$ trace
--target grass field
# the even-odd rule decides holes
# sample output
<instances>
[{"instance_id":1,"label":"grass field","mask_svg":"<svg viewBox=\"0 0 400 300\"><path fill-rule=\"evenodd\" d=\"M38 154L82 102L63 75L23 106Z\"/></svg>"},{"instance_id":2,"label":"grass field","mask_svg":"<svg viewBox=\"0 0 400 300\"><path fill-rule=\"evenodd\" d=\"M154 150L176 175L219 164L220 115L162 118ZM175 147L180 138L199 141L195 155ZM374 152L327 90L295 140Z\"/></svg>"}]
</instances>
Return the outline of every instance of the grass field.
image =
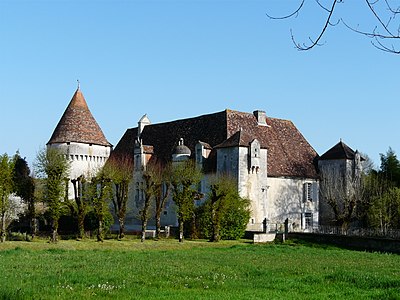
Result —
<instances>
[{"instance_id":1,"label":"grass field","mask_svg":"<svg viewBox=\"0 0 400 300\"><path fill-rule=\"evenodd\" d=\"M62 241L54 245L41 240L33 242L7 242L0 245L0 299L96 299L101 298L124 299L400 299L400 256L387 254L359 252L327 247L300 244L300 243L257 245L241 242L224 242L216 244L200 241L186 241L181 245L175 240L148 241L141 243L137 240L116 241L108 240L103 243L98 243L91 240L79 241Z\"/></svg>"}]
</instances>

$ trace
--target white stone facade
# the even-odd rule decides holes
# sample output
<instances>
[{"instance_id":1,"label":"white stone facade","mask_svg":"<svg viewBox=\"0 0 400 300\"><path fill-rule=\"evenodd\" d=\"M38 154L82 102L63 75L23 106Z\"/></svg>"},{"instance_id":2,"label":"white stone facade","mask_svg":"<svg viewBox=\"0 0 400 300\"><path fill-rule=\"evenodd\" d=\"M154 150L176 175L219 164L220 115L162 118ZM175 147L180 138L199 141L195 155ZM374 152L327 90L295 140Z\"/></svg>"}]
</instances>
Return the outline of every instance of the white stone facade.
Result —
<instances>
[{"instance_id":1,"label":"white stone facade","mask_svg":"<svg viewBox=\"0 0 400 300\"><path fill-rule=\"evenodd\" d=\"M70 171L68 177L70 179L76 179L82 175L86 178L90 178L95 175L104 165L110 155L111 150L111 146L105 146L71 142L66 143L58 144L49 144L47 147L55 148L61 151L66 157L70 163ZM73 187L70 181L68 189L68 198L73 200L74 196L74 192Z\"/></svg>"}]
</instances>

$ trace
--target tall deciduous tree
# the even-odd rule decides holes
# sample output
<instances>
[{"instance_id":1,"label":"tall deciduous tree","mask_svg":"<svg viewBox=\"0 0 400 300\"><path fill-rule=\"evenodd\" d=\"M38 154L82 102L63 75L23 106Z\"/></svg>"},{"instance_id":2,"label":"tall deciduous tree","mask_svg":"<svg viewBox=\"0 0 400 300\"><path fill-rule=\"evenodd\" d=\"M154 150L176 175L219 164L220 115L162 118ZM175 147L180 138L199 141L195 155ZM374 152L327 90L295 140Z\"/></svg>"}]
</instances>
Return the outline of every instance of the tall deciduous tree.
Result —
<instances>
[{"instance_id":1,"label":"tall deciduous tree","mask_svg":"<svg viewBox=\"0 0 400 300\"><path fill-rule=\"evenodd\" d=\"M193 217L194 207L194 201L198 193L196 187L196 185L200 182L202 174L201 171L191 159L187 161L178 163L172 167L172 173L171 182L173 189L173 199L177 207L177 211L179 230L179 242L183 242L183 236L184 222L188 220Z\"/></svg>"},{"instance_id":2,"label":"tall deciduous tree","mask_svg":"<svg viewBox=\"0 0 400 300\"><path fill-rule=\"evenodd\" d=\"M13 179L13 173L15 162L15 160L7 155L8 154L0 155L0 215L1 219L0 232L0 241L4 243L6 238L7 222L6 217L11 205L10 200L10 196L14 190Z\"/></svg>"},{"instance_id":3,"label":"tall deciduous tree","mask_svg":"<svg viewBox=\"0 0 400 300\"><path fill-rule=\"evenodd\" d=\"M118 238L121 239L124 237L125 231L125 221L127 209L127 205L129 190L129 185L132 180L133 176L133 161L130 156L126 155L127 156L115 157L110 157L103 169L104 175L105 177L110 179L113 185L113 195L112 202L114 207L115 213L117 216L119 224L119 231Z\"/></svg>"},{"instance_id":4,"label":"tall deciduous tree","mask_svg":"<svg viewBox=\"0 0 400 300\"><path fill-rule=\"evenodd\" d=\"M380 154L381 163L380 170L380 174L386 179L394 183L395 186L400 187L400 162L397 157L394 150L390 147L386 153L387 154Z\"/></svg>"},{"instance_id":5,"label":"tall deciduous tree","mask_svg":"<svg viewBox=\"0 0 400 300\"><path fill-rule=\"evenodd\" d=\"M37 229L36 222L35 199L35 182L33 178L30 173L30 169L26 160L23 158L17 153L15 157L15 164L13 178L15 186L15 191L16 195L20 197L27 205L28 209L27 214L30 224L30 229L31 237L34 238L36 234Z\"/></svg>"},{"instance_id":6,"label":"tall deciduous tree","mask_svg":"<svg viewBox=\"0 0 400 300\"><path fill-rule=\"evenodd\" d=\"M37 175L43 178L45 190L44 195L44 201L47 205L52 225L52 230L51 241L56 242L58 238L58 227L63 201L66 197L66 185L68 181L66 179L70 166L69 162L64 154L57 149L53 148L46 148L48 149L43 149L38 153L35 166Z\"/></svg>"}]
</instances>

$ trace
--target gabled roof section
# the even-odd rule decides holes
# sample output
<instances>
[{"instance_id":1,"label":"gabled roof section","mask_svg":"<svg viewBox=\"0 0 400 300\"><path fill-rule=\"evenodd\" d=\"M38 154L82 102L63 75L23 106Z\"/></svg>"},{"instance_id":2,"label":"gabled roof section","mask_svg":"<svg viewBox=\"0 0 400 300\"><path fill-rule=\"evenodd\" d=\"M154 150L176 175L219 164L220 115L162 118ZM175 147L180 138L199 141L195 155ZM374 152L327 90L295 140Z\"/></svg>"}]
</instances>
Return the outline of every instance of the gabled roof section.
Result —
<instances>
[{"instance_id":1,"label":"gabled roof section","mask_svg":"<svg viewBox=\"0 0 400 300\"><path fill-rule=\"evenodd\" d=\"M294 177L317 178L318 176L315 163L315 159L318 155L311 145L308 142L291 121L280 119L267 117L266 122L269 126L260 126L254 114L228 110L227 113L227 121L228 135L234 134L240 128L253 138L259 140L261 148L266 148L268 152L267 157L268 157L267 168L268 176L275 177Z\"/></svg>"},{"instance_id":2,"label":"gabled roof section","mask_svg":"<svg viewBox=\"0 0 400 300\"><path fill-rule=\"evenodd\" d=\"M250 144L255 138L247 133L241 128L240 130L235 133L230 137L226 140L220 144L216 145L215 148L219 148L238 147L248 147Z\"/></svg>"},{"instance_id":3,"label":"gabled roof section","mask_svg":"<svg viewBox=\"0 0 400 300\"><path fill-rule=\"evenodd\" d=\"M101 145L104 146L112 146L105 137L101 129L91 113L84 97L79 87L74 94L69 104L54 131L48 143L48 144L72 142Z\"/></svg>"},{"instance_id":4,"label":"gabled roof section","mask_svg":"<svg viewBox=\"0 0 400 300\"><path fill-rule=\"evenodd\" d=\"M340 142L338 143L326 152L320 157L319 156L319 160L329 160L346 159L351 160L355 158L355 151L354 151L348 146L343 142L340 139Z\"/></svg>"},{"instance_id":5,"label":"gabled roof section","mask_svg":"<svg viewBox=\"0 0 400 300\"><path fill-rule=\"evenodd\" d=\"M154 145L154 155L165 161L169 161L180 138L184 139L186 146L194 153L195 145L200 141L209 144L212 148L209 159L214 156L216 150L221 147L249 146L249 143L256 139L260 142L260 147L268 150L268 161L267 166L268 176L275 177L295 177L314 178L318 177L314 163L317 153L297 129L291 121L272 118L267 118L266 122L269 126L259 125L254 114L228 110L191 118L156 124L152 124L145 126L141 135L144 145ZM111 156L126 153L133 153L134 142L137 137L137 127L127 130L115 148Z\"/></svg>"}]
</instances>

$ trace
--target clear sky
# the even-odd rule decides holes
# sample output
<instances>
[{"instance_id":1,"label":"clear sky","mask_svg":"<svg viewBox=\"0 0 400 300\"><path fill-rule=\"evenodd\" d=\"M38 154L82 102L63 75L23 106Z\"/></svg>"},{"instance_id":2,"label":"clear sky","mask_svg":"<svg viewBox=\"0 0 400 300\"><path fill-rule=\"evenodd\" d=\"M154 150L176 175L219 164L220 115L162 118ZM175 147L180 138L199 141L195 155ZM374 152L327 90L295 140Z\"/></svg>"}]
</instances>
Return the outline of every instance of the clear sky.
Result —
<instances>
[{"instance_id":1,"label":"clear sky","mask_svg":"<svg viewBox=\"0 0 400 300\"><path fill-rule=\"evenodd\" d=\"M325 45L306 52L297 51L291 42L290 27L299 41L307 41L309 36L315 36L322 27L324 13L313 1L309 1L297 18L284 21L272 21L266 17L266 12L280 15L295 9L300 1L217 1L168 1L14 1L0 0L0 153L14 154L17 150L32 163L39 149L46 144L76 89L78 79L92 113L110 142L115 146L127 128L136 127L141 116L146 112L153 123L162 122L230 109L249 112L262 108L271 117L291 120L320 155L342 139L348 146L366 153L379 165L379 153L385 153L390 145L398 154L400 150L399 128L400 124L398 77L400 56L382 52L371 46L369 39L351 32L342 25L329 29L322 41ZM366 8L364 1L345 1L337 11L352 24L371 30L377 25Z\"/></svg>"}]
</instances>

